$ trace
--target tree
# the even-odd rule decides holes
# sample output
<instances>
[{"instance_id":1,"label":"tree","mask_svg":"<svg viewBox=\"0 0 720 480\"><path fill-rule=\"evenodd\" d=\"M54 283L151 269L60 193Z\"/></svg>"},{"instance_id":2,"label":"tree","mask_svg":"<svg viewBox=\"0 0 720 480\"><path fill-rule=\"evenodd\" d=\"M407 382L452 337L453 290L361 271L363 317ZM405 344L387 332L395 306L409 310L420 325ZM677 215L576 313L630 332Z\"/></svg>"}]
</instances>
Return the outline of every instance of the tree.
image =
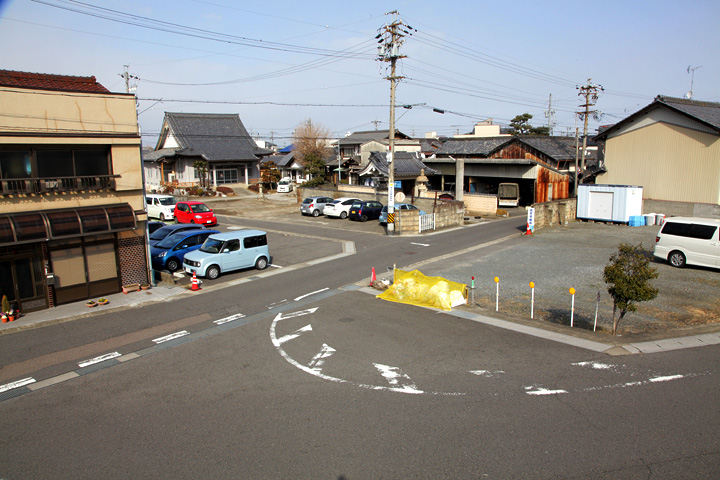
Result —
<instances>
[{"instance_id":1,"label":"tree","mask_svg":"<svg viewBox=\"0 0 720 480\"><path fill-rule=\"evenodd\" d=\"M329 152L329 142L330 132L325 128L317 124L313 124L310 118L297 126L294 132L294 150L297 160L303 165L305 172L311 175L313 180L313 184L322 184L325 180L325 158Z\"/></svg>"},{"instance_id":2,"label":"tree","mask_svg":"<svg viewBox=\"0 0 720 480\"><path fill-rule=\"evenodd\" d=\"M197 171L199 179L199 184L200 188L204 190L208 190L209 186L209 172L208 165L207 161L202 160L198 160L193 162L193 166Z\"/></svg>"},{"instance_id":3,"label":"tree","mask_svg":"<svg viewBox=\"0 0 720 480\"><path fill-rule=\"evenodd\" d=\"M645 254L641 244L634 246L622 242L619 247L617 252L610 257L610 263L604 267L603 276L605 283L609 285L608 292L613 298L613 325L612 334L616 335L618 327L627 312L636 312L636 303L655 299L658 293L658 289L651 286L650 281L658 277L657 269L649 265L650 261ZM615 318L617 308L621 309L619 317Z\"/></svg>"},{"instance_id":4,"label":"tree","mask_svg":"<svg viewBox=\"0 0 720 480\"><path fill-rule=\"evenodd\" d=\"M273 161L267 161L266 163L262 164L260 168L261 174L261 179L262 183L267 184L268 189L272 188L271 183L277 183L280 179L281 171L277 168L277 164Z\"/></svg>"},{"instance_id":5,"label":"tree","mask_svg":"<svg viewBox=\"0 0 720 480\"><path fill-rule=\"evenodd\" d=\"M525 113L516 116L511 120L510 125L513 135L525 135L529 134L536 135L549 135L549 127L545 126L539 127L535 127L529 124L529 122L533 117L530 113Z\"/></svg>"}]
</instances>

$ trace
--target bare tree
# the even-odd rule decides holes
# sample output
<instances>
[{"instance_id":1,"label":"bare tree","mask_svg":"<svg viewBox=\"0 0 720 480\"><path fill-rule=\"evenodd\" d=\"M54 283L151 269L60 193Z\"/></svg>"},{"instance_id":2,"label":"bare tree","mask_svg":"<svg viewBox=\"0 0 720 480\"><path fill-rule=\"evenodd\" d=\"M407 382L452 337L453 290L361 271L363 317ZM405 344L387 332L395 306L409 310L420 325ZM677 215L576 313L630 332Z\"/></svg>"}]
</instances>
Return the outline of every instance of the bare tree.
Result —
<instances>
[{"instance_id":1,"label":"bare tree","mask_svg":"<svg viewBox=\"0 0 720 480\"><path fill-rule=\"evenodd\" d=\"M294 132L294 149L297 160L303 165L306 172L311 174L313 178L313 183L318 184L323 183L325 179L325 164L324 159L327 155L329 150L329 142L330 134L329 130L318 124L313 124L311 118L300 123L296 128Z\"/></svg>"}]
</instances>

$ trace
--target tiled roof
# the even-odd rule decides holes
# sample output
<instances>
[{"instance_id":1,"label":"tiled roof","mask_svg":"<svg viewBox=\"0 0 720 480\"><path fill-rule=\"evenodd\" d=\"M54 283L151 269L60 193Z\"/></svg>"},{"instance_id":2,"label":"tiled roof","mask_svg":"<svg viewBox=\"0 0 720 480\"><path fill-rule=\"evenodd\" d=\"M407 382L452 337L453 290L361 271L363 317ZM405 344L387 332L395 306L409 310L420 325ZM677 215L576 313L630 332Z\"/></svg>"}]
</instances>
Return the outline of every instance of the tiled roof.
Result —
<instances>
[{"instance_id":1,"label":"tiled roof","mask_svg":"<svg viewBox=\"0 0 720 480\"><path fill-rule=\"evenodd\" d=\"M90 93L111 93L108 89L98 83L94 76L86 77L58 75L4 70L0 70L0 86L19 88Z\"/></svg>"},{"instance_id":2,"label":"tiled roof","mask_svg":"<svg viewBox=\"0 0 720 480\"><path fill-rule=\"evenodd\" d=\"M416 177L421 174L423 168L426 175L432 175L438 172L424 164L417 152L395 152L393 160L394 168L394 175L398 177ZM368 164L374 165L377 170L385 176L388 176L389 170L387 159L387 152L373 152L369 158Z\"/></svg>"},{"instance_id":3,"label":"tiled roof","mask_svg":"<svg viewBox=\"0 0 720 480\"><path fill-rule=\"evenodd\" d=\"M514 140L515 137L503 136L501 137L491 137L472 139L448 139L438 150L436 155L475 155L486 156L505 144Z\"/></svg>"},{"instance_id":4,"label":"tiled roof","mask_svg":"<svg viewBox=\"0 0 720 480\"><path fill-rule=\"evenodd\" d=\"M361 131L355 132L348 136L340 139L339 140L340 145L353 145L362 144L372 140L378 141L387 140L389 137L389 130L372 130L370 131ZM409 139L411 138L407 135L396 129L395 134L395 139Z\"/></svg>"},{"instance_id":5,"label":"tiled roof","mask_svg":"<svg viewBox=\"0 0 720 480\"><path fill-rule=\"evenodd\" d=\"M543 153L549 157L557 161L574 159L576 154L575 137L553 136L518 136L518 140L526 144ZM588 139L587 145L596 145Z\"/></svg>"},{"instance_id":6,"label":"tiled roof","mask_svg":"<svg viewBox=\"0 0 720 480\"><path fill-rule=\"evenodd\" d=\"M248 133L237 114L207 114L185 113L172 113L166 112L166 121L170 127L172 133L183 148L178 150L177 154L183 156L202 156L209 161L258 160L260 156L271 152L270 151L259 148Z\"/></svg>"},{"instance_id":7,"label":"tiled roof","mask_svg":"<svg viewBox=\"0 0 720 480\"><path fill-rule=\"evenodd\" d=\"M658 96L656 100L676 109L688 115L704 122L720 130L720 103L699 101L687 99L662 96Z\"/></svg>"}]
</instances>

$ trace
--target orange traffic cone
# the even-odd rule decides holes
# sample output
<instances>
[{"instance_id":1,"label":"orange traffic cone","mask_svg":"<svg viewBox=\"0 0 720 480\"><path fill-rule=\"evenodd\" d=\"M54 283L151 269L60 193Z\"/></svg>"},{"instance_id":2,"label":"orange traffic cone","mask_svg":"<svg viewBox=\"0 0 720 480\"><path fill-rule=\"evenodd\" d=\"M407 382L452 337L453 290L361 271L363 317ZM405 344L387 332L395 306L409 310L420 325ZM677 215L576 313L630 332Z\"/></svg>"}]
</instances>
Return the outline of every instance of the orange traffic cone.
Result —
<instances>
[{"instance_id":1,"label":"orange traffic cone","mask_svg":"<svg viewBox=\"0 0 720 480\"><path fill-rule=\"evenodd\" d=\"M376 274L375 269L376 268L372 267L372 273L371 277L370 286L372 286L376 281Z\"/></svg>"},{"instance_id":2,"label":"orange traffic cone","mask_svg":"<svg viewBox=\"0 0 720 480\"><path fill-rule=\"evenodd\" d=\"M529 223L526 223L526 231L525 235L532 235L532 231L529 226Z\"/></svg>"},{"instance_id":3,"label":"orange traffic cone","mask_svg":"<svg viewBox=\"0 0 720 480\"><path fill-rule=\"evenodd\" d=\"M191 283L191 291L198 291L200 290L199 281L196 276L196 274L193 270L193 275Z\"/></svg>"}]
</instances>

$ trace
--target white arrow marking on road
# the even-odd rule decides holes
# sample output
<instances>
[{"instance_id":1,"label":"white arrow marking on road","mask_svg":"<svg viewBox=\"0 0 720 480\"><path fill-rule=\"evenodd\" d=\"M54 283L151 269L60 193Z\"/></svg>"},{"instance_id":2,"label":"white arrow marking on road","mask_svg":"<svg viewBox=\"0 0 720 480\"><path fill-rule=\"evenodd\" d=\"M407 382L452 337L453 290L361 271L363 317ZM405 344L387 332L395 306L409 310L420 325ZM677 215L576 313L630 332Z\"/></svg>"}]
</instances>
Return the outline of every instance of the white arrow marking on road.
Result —
<instances>
[{"instance_id":1,"label":"white arrow marking on road","mask_svg":"<svg viewBox=\"0 0 720 480\"><path fill-rule=\"evenodd\" d=\"M318 372L322 370L321 366L322 367L325 363L325 359L333 355L337 351L326 344L323 344L321 351L317 354L316 354L308 365L308 367Z\"/></svg>"},{"instance_id":2,"label":"white arrow marking on road","mask_svg":"<svg viewBox=\"0 0 720 480\"><path fill-rule=\"evenodd\" d=\"M291 318L297 317L314 313L319 307L315 307L309 309L290 313L285 315L281 312L275 317L274 322Z\"/></svg>"},{"instance_id":3,"label":"white arrow marking on road","mask_svg":"<svg viewBox=\"0 0 720 480\"><path fill-rule=\"evenodd\" d=\"M182 332L177 332L173 334L167 335L168 336L158 338L153 340L154 343L158 344L178 338L186 335L190 335L188 331L180 331Z\"/></svg>"},{"instance_id":4,"label":"white arrow marking on road","mask_svg":"<svg viewBox=\"0 0 720 480\"><path fill-rule=\"evenodd\" d=\"M9 383L4 385L0 386L0 393L8 391L17 388L36 382L35 378L29 377L28 378Z\"/></svg>"},{"instance_id":5,"label":"white arrow marking on road","mask_svg":"<svg viewBox=\"0 0 720 480\"><path fill-rule=\"evenodd\" d=\"M379 370L381 374L393 388L409 393L424 393L423 391L419 390L409 377L402 370L397 367L393 367L375 363L373 365Z\"/></svg>"},{"instance_id":6,"label":"white arrow marking on road","mask_svg":"<svg viewBox=\"0 0 720 480\"><path fill-rule=\"evenodd\" d=\"M121 356L120 352L113 352L101 356L78 363L78 366L81 368L95 364L107 360Z\"/></svg>"},{"instance_id":7,"label":"white arrow marking on road","mask_svg":"<svg viewBox=\"0 0 720 480\"><path fill-rule=\"evenodd\" d=\"M237 319L245 317L245 315L240 313L231 316L216 320L212 323L219 325L230 322Z\"/></svg>"},{"instance_id":8,"label":"white arrow marking on road","mask_svg":"<svg viewBox=\"0 0 720 480\"><path fill-rule=\"evenodd\" d=\"M302 299L315 294L320 293L330 289L327 287L322 289L303 295L298 297L294 299L294 301L298 301Z\"/></svg>"},{"instance_id":9,"label":"white arrow marking on road","mask_svg":"<svg viewBox=\"0 0 720 480\"><path fill-rule=\"evenodd\" d=\"M415 245L427 247L431 245L428 244L418 243L414 242L410 242L410 244Z\"/></svg>"},{"instance_id":10,"label":"white arrow marking on road","mask_svg":"<svg viewBox=\"0 0 720 480\"><path fill-rule=\"evenodd\" d=\"M286 335L277 340L276 347L286 342L294 339L300 336L305 333L312 331L312 325L307 325L299 329L291 334Z\"/></svg>"}]
</instances>

